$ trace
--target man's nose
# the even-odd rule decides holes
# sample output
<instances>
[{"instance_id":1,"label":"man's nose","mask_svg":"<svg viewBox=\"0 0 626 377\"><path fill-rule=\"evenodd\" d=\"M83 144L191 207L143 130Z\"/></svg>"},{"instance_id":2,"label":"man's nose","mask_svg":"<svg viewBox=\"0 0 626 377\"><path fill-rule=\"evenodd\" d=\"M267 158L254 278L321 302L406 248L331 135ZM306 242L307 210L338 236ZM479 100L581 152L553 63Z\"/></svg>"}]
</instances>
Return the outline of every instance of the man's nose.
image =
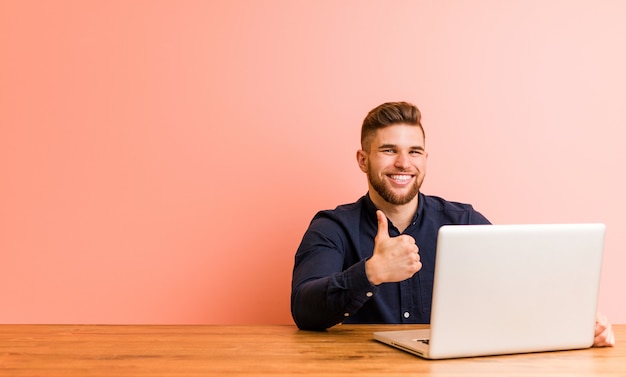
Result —
<instances>
[{"instance_id":1,"label":"man's nose","mask_svg":"<svg viewBox=\"0 0 626 377\"><path fill-rule=\"evenodd\" d=\"M395 166L401 168L405 168L409 166L409 159L410 161L408 154L404 153L399 153L395 161Z\"/></svg>"}]
</instances>

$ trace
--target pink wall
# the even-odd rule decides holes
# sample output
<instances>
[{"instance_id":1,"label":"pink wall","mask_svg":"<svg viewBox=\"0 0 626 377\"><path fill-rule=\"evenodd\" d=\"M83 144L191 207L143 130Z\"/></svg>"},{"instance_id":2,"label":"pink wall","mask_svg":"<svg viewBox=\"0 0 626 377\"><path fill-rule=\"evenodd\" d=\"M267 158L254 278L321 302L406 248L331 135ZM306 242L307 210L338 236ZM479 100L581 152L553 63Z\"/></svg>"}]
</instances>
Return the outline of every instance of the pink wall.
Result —
<instances>
[{"instance_id":1,"label":"pink wall","mask_svg":"<svg viewBox=\"0 0 626 377\"><path fill-rule=\"evenodd\" d=\"M422 108L431 160L423 192L472 203L495 223L602 221L608 226L600 306L615 323L626 323L625 274L626 217L623 141L626 137L626 2L620 0L558 1L308 1L43 1L1 0L0 17L0 323L290 323L289 298L292 261L301 236L316 210L355 200L366 191L366 182L355 161L360 123L368 110L386 100L410 100Z\"/></svg>"}]
</instances>

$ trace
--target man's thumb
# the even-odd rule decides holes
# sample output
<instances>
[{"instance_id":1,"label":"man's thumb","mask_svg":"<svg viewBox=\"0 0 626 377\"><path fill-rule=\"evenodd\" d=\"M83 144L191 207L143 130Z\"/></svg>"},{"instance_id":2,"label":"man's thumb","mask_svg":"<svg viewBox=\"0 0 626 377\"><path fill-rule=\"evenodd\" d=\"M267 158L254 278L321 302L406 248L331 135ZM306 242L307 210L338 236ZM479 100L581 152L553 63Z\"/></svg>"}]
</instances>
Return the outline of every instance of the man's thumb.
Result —
<instances>
[{"instance_id":1,"label":"man's thumb","mask_svg":"<svg viewBox=\"0 0 626 377\"><path fill-rule=\"evenodd\" d=\"M377 218L378 222L378 227L377 234L376 238L379 239L389 238L388 227L388 221L386 216L381 210L377 210L376 213Z\"/></svg>"}]
</instances>

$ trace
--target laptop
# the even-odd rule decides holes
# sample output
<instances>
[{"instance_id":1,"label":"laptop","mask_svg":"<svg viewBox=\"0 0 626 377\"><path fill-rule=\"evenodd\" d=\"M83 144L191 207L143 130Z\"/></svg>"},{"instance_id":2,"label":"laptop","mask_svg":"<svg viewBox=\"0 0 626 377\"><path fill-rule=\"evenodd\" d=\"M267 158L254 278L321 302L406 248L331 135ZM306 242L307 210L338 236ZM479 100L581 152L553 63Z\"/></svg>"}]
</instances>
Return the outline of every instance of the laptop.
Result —
<instances>
[{"instance_id":1,"label":"laptop","mask_svg":"<svg viewBox=\"0 0 626 377\"><path fill-rule=\"evenodd\" d=\"M438 234L430 329L375 332L374 339L427 359L441 359L589 348L593 343L605 231L605 224L524 224L520 225L448 225L441 227Z\"/></svg>"}]
</instances>

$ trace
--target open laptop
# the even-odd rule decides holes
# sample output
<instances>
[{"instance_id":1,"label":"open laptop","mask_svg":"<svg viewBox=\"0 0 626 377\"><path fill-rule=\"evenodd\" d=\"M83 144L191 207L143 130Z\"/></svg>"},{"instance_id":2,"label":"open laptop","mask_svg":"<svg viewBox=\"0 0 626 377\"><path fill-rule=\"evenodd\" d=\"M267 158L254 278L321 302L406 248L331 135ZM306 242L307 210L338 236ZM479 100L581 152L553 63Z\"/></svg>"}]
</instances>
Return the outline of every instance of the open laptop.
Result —
<instances>
[{"instance_id":1,"label":"open laptop","mask_svg":"<svg viewBox=\"0 0 626 377\"><path fill-rule=\"evenodd\" d=\"M430 329L375 332L374 339L425 358L433 359L467 357L587 348L593 344L605 231L605 224L526 224L522 225L448 225L440 228L438 236L432 309Z\"/></svg>"}]
</instances>

